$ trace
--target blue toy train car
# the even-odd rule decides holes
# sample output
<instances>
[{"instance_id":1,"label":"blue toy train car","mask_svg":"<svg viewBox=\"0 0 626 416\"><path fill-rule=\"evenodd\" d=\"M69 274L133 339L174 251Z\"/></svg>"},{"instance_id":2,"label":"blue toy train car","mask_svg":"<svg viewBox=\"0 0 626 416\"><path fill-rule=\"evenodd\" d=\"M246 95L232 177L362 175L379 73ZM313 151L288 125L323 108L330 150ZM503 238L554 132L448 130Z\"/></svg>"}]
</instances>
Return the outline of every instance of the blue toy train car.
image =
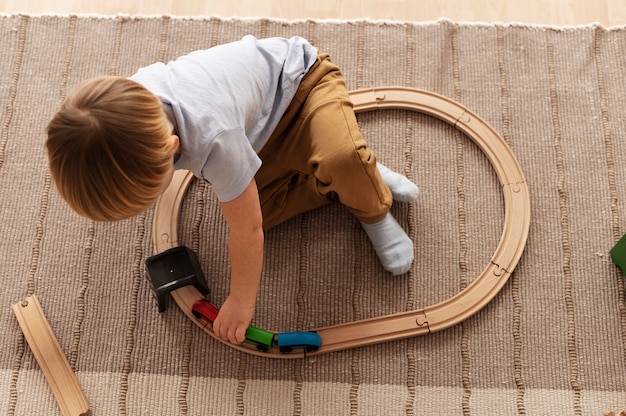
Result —
<instances>
[{"instance_id":1,"label":"blue toy train car","mask_svg":"<svg viewBox=\"0 0 626 416\"><path fill-rule=\"evenodd\" d=\"M308 332L290 332L278 333L276 338L277 338L276 344L280 351L284 353L290 352L294 349L303 349L308 352L315 352L321 345L321 337L315 332L310 331Z\"/></svg>"},{"instance_id":2,"label":"blue toy train car","mask_svg":"<svg viewBox=\"0 0 626 416\"><path fill-rule=\"evenodd\" d=\"M272 332L250 325L246 331L245 335L247 343L254 345L259 351L268 352L275 344L281 352L286 353L293 351L295 349L303 349L307 352L315 352L322 344L321 337L316 333L311 331L305 332L287 332L275 334ZM192 314L198 319L207 321L212 324L219 312L218 308L203 298L192 304Z\"/></svg>"}]
</instances>

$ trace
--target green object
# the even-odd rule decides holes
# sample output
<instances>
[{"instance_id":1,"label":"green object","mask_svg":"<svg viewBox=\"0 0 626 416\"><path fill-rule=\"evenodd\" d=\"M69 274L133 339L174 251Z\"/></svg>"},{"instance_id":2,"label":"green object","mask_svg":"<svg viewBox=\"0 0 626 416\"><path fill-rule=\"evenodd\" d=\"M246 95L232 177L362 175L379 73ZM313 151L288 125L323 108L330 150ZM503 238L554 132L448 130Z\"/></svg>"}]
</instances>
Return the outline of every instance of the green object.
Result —
<instances>
[{"instance_id":1,"label":"green object","mask_svg":"<svg viewBox=\"0 0 626 416\"><path fill-rule=\"evenodd\" d=\"M612 260L622 271L622 272L626 273L626 233L610 251L611 256Z\"/></svg>"},{"instance_id":2,"label":"green object","mask_svg":"<svg viewBox=\"0 0 626 416\"><path fill-rule=\"evenodd\" d=\"M249 343L256 346L259 351L266 352L271 348L274 342L274 333L251 325L247 329L245 335L245 342Z\"/></svg>"}]
</instances>

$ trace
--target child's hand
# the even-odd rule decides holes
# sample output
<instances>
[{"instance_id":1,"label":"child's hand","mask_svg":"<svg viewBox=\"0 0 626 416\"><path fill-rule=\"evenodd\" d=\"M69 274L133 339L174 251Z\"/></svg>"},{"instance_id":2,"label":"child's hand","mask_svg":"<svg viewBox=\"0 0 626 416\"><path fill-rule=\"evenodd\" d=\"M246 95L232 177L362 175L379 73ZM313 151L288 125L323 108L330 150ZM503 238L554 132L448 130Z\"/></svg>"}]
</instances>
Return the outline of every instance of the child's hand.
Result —
<instances>
[{"instance_id":1,"label":"child's hand","mask_svg":"<svg viewBox=\"0 0 626 416\"><path fill-rule=\"evenodd\" d=\"M216 335L225 341L235 344L241 344L245 339L245 333L251 322L254 312L254 307L244 305L232 296L229 296L221 307L218 315L213 324L213 329Z\"/></svg>"}]
</instances>

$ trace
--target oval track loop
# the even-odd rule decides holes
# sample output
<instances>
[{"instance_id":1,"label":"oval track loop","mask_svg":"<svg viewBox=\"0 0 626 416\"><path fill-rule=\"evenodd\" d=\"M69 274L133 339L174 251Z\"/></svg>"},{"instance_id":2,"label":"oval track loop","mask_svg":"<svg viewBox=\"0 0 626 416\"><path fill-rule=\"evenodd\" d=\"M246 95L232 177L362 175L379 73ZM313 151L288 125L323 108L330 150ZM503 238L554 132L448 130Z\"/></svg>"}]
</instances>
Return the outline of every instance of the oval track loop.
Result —
<instances>
[{"instance_id":1,"label":"oval track loop","mask_svg":"<svg viewBox=\"0 0 626 416\"><path fill-rule=\"evenodd\" d=\"M322 338L323 346L308 356L426 334L442 330L461 322L482 309L504 286L517 264L524 250L530 225L530 199L527 184L518 162L507 144L488 123L466 108L447 98L431 92L411 88L391 87L374 88L349 92L356 113L386 109L397 109L413 111L431 115L459 129L479 147L487 157L496 173L502 188L505 205L504 228L495 252L483 271L465 289L448 299L422 309L394 314L315 329ZM185 193L193 177L190 171L176 171L172 183L157 203L154 216L153 233L154 248L157 253L178 245L177 229L179 213ZM222 342L212 331L210 327L197 320L191 313L192 304L203 296L193 287L187 286L172 292L172 296L183 312L210 335ZM300 349L288 354L280 353L275 347L266 353L259 352L252 346L245 344L238 346L227 344L232 347L251 354L276 358L301 358L303 354Z\"/></svg>"}]
</instances>

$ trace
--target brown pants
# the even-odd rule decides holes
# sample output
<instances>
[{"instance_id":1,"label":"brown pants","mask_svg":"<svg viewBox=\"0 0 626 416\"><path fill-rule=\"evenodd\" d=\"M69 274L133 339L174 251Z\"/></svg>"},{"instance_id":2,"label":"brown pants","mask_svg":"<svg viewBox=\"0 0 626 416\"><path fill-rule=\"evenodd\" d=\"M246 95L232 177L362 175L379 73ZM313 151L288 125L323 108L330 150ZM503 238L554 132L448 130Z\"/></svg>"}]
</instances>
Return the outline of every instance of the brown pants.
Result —
<instances>
[{"instance_id":1,"label":"brown pants","mask_svg":"<svg viewBox=\"0 0 626 416\"><path fill-rule=\"evenodd\" d=\"M304 78L287 110L267 143L259 153L263 163L255 178L259 191L265 230L270 228L298 214L325 205L336 198L351 211L361 222L374 223L383 219L392 204L392 198L388 187L384 184L376 167L376 157L360 134L344 79L338 67L331 62L328 54L321 54L317 61Z\"/></svg>"}]
</instances>

